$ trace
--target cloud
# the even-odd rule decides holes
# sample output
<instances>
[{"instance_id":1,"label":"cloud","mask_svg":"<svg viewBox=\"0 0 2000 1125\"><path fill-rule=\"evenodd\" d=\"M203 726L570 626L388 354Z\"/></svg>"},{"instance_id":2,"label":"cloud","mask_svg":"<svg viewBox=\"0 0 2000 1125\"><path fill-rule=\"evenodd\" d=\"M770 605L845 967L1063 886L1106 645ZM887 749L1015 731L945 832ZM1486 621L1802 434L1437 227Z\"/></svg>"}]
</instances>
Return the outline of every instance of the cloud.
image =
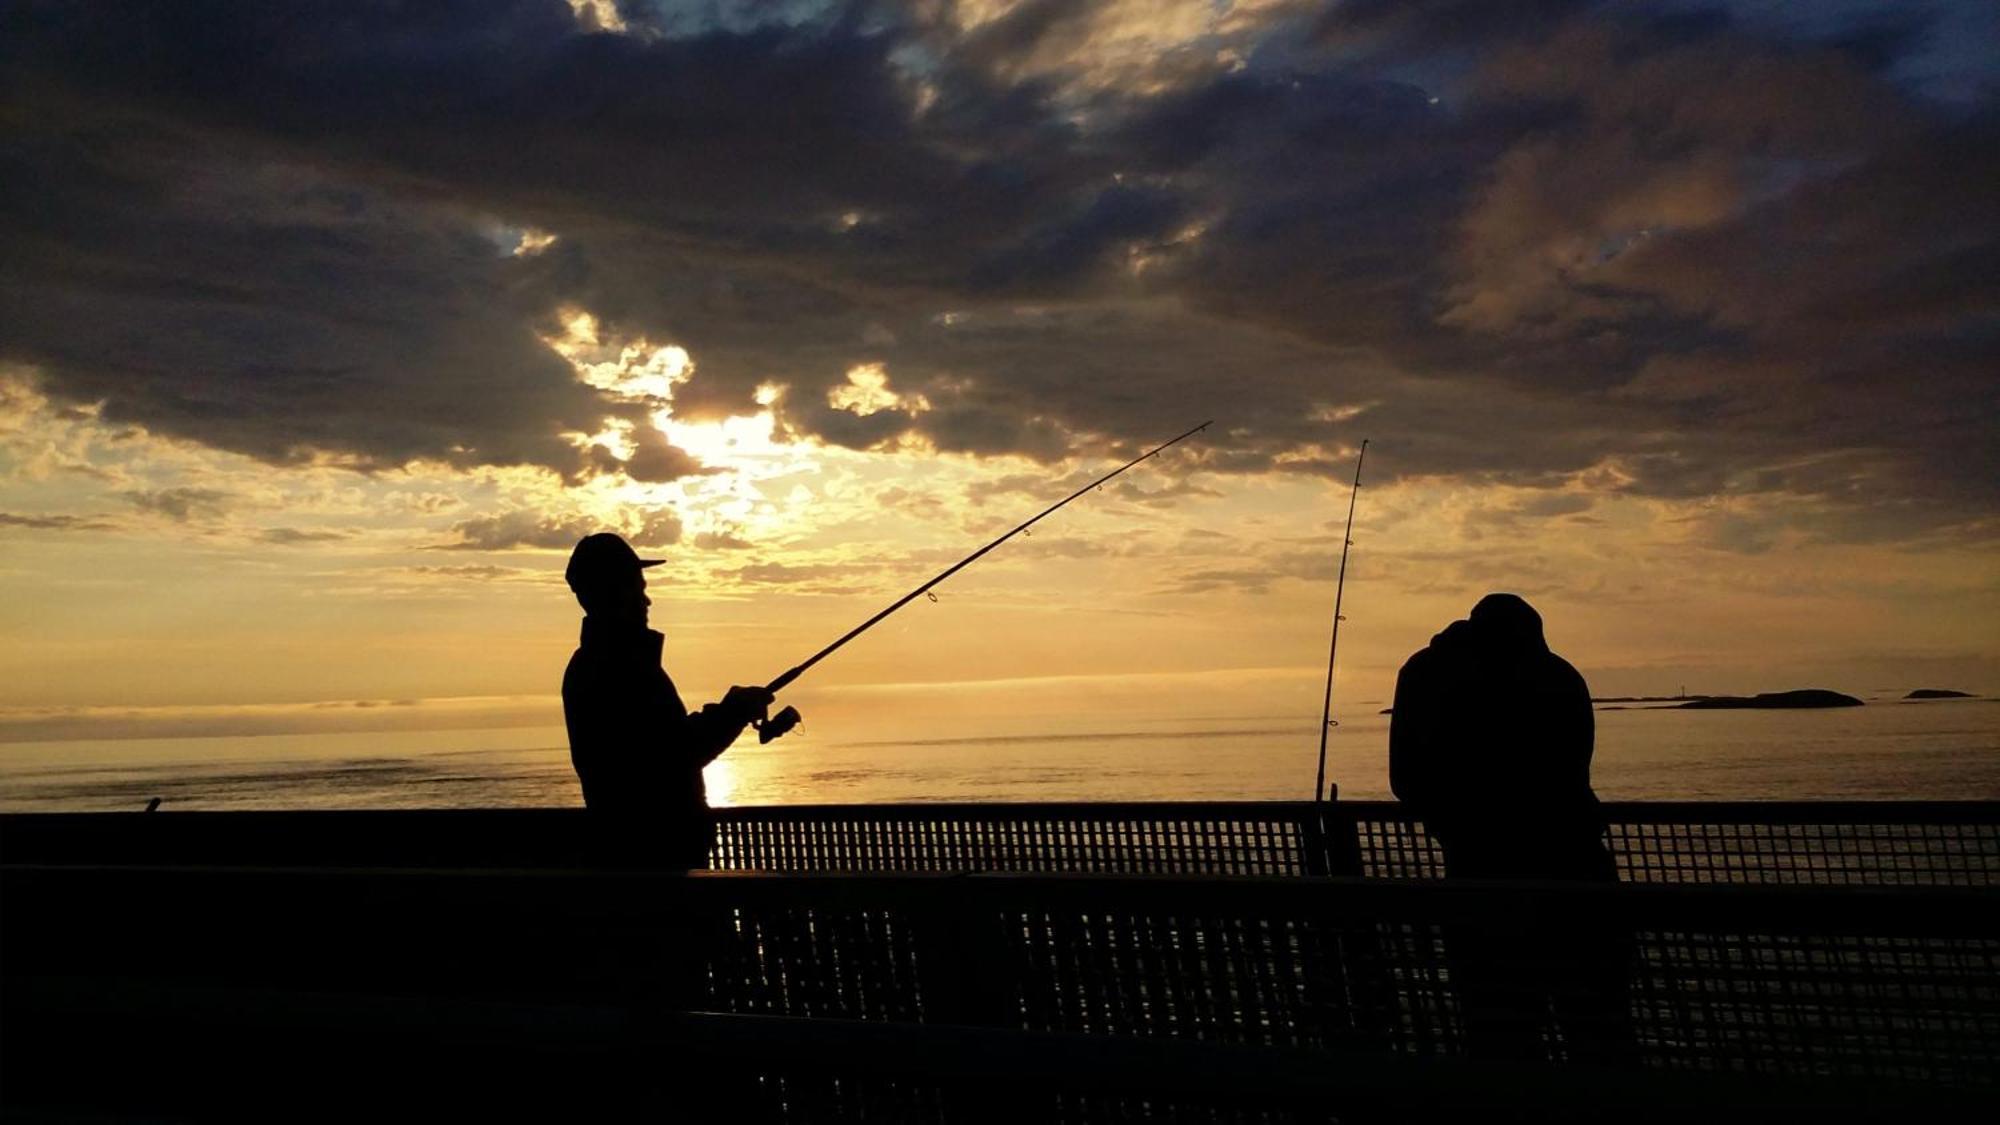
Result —
<instances>
[{"instance_id":1,"label":"cloud","mask_svg":"<svg viewBox=\"0 0 2000 1125\"><path fill-rule=\"evenodd\" d=\"M661 509L644 515L628 538L637 547L662 547L675 545L681 541L684 528L683 522L678 513L671 509Z\"/></svg>"},{"instance_id":2,"label":"cloud","mask_svg":"<svg viewBox=\"0 0 2000 1125\"><path fill-rule=\"evenodd\" d=\"M1029 473L1016 473L974 481L965 490L966 499L975 505L984 505L987 501L996 497L1019 495L1045 500L1055 500L1074 492L1092 479L1086 472L1078 471L1059 478Z\"/></svg>"},{"instance_id":3,"label":"cloud","mask_svg":"<svg viewBox=\"0 0 2000 1125\"><path fill-rule=\"evenodd\" d=\"M407 568L411 573L457 579L469 579L485 581L527 576L537 579L547 579L547 575L543 572L491 565L463 565L459 566L419 566Z\"/></svg>"},{"instance_id":4,"label":"cloud","mask_svg":"<svg viewBox=\"0 0 2000 1125\"><path fill-rule=\"evenodd\" d=\"M10 130L10 174L36 177L0 213L0 235L12 248L0 273L14 295L1 315L8 357L37 364L50 395L69 403L102 403L101 418L287 465L325 458L362 468L395 467L420 458L454 464L540 464L573 473L578 458L561 431L594 431L610 409L540 342L533 329L540 304L507 292L509 264L494 253L473 220L450 209L397 198L361 179L237 144L176 122L159 123L160 145L90 151L92 134L133 128L131 121L50 121Z\"/></svg>"},{"instance_id":5,"label":"cloud","mask_svg":"<svg viewBox=\"0 0 2000 1125\"><path fill-rule=\"evenodd\" d=\"M113 523L98 518L63 514L46 515L0 512L0 527L14 527L32 530L85 531L108 530L117 526Z\"/></svg>"},{"instance_id":6,"label":"cloud","mask_svg":"<svg viewBox=\"0 0 2000 1125\"><path fill-rule=\"evenodd\" d=\"M1130 480L1121 480L1110 486L1116 496L1122 500L1148 507L1163 508L1177 506L1181 500L1193 497L1206 498L1217 498L1224 495L1215 489L1185 479L1151 489Z\"/></svg>"},{"instance_id":7,"label":"cloud","mask_svg":"<svg viewBox=\"0 0 2000 1125\"><path fill-rule=\"evenodd\" d=\"M647 424L636 428L633 434L634 452L616 467L637 482L663 483L691 476L713 473L721 470L704 465L690 453L671 444L659 430Z\"/></svg>"},{"instance_id":8,"label":"cloud","mask_svg":"<svg viewBox=\"0 0 2000 1125\"><path fill-rule=\"evenodd\" d=\"M1578 493L1548 491L1535 494L1501 505L1476 508L1467 513L1467 522L1484 525L1506 532L1532 531L1544 521L1566 517L1575 517L1591 510L1598 503L1594 496Z\"/></svg>"},{"instance_id":9,"label":"cloud","mask_svg":"<svg viewBox=\"0 0 2000 1125\"><path fill-rule=\"evenodd\" d=\"M351 538L352 532L329 529L303 529L288 527L279 527L263 530L258 537L263 542L279 545L295 545L311 543L336 541Z\"/></svg>"},{"instance_id":10,"label":"cloud","mask_svg":"<svg viewBox=\"0 0 2000 1125\"><path fill-rule=\"evenodd\" d=\"M1161 592L1178 595L1232 592L1260 596L1268 594L1276 584L1289 580L1327 581L1333 577L1339 556L1338 549L1306 550L1280 548L1232 556L1240 565L1228 566L1198 566L1170 575Z\"/></svg>"},{"instance_id":11,"label":"cloud","mask_svg":"<svg viewBox=\"0 0 2000 1125\"><path fill-rule=\"evenodd\" d=\"M904 488L898 485L876 492L873 498L875 504L882 509L897 511L929 521L939 522L951 519L951 511L942 498L936 495Z\"/></svg>"},{"instance_id":12,"label":"cloud","mask_svg":"<svg viewBox=\"0 0 2000 1125\"><path fill-rule=\"evenodd\" d=\"M141 511L163 516L173 521L185 523L198 518L213 518L225 513L233 497L229 493L213 489L193 487L175 487L155 490L129 490L120 495Z\"/></svg>"},{"instance_id":13,"label":"cloud","mask_svg":"<svg viewBox=\"0 0 2000 1125\"><path fill-rule=\"evenodd\" d=\"M2000 498L1992 286L2000 259L1992 55L1952 47L1972 5L1913 4L1889 20L1847 4L1790 14L1756 4L1471 3L883 5L853 19L842 6L619 8L622 35L596 6L508 0L413 9L285 4L45 6L14 22L0 56L11 89L38 109L0 124L1 357L37 366L57 402L101 405L103 418L281 463L515 465L667 483L705 468L649 429L642 403L584 382L544 344L568 309L589 310L612 333L684 346L697 366L671 397L680 418L751 412L759 386L781 384L780 433L858 449L1060 459L1142 448L1206 416L1224 421L1179 463L1221 472L1334 474L1362 435L1378 440L1380 480L1444 478L1673 498L1785 494L1866 535L1979 526ZM893 375L898 405L862 411L850 373L870 363ZM575 445L610 419L635 426L632 458ZM523 230L555 236L517 255Z\"/></svg>"},{"instance_id":14,"label":"cloud","mask_svg":"<svg viewBox=\"0 0 2000 1125\"><path fill-rule=\"evenodd\" d=\"M583 537L603 529L598 522L587 517L559 517L528 510L516 510L495 515L478 517L458 522L450 530L459 537L456 541L437 545L438 549L459 550L505 550L523 548L570 550Z\"/></svg>"},{"instance_id":15,"label":"cloud","mask_svg":"<svg viewBox=\"0 0 2000 1125\"><path fill-rule=\"evenodd\" d=\"M741 585L759 587L780 586L827 595L837 595L864 592L873 588L868 579L880 577L881 567L872 565L843 563L816 563L794 564L771 562L762 562L715 572L717 577L733 580Z\"/></svg>"},{"instance_id":16,"label":"cloud","mask_svg":"<svg viewBox=\"0 0 2000 1125\"><path fill-rule=\"evenodd\" d=\"M711 531L698 533L694 538L693 545L699 549L710 550L738 550L751 548L755 544L733 533Z\"/></svg>"},{"instance_id":17,"label":"cloud","mask_svg":"<svg viewBox=\"0 0 2000 1125\"><path fill-rule=\"evenodd\" d=\"M1591 6L1590 0L1520 0L1504 9L1476 0L1350 0L1326 8L1312 21L1310 34L1315 40L1348 48L1372 48L1393 54L1422 54L1449 47L1488 45L1496 40L1525 39L1546 33L1551 26Z\"/></svg>"}]
</instances>

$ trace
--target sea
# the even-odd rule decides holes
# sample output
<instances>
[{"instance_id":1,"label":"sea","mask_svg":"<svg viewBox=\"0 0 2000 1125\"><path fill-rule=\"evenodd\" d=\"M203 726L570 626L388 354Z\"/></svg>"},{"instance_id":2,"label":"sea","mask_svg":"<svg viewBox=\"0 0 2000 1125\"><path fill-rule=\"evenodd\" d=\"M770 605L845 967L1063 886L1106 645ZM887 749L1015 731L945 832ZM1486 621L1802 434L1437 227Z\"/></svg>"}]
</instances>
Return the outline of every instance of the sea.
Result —
<instances>
[{"instance_id":1,"label":"sea","mask_svg":"<svg viewBox=\"0 0 2000 1125\"><path fill-rule=\"evenodd\" d=\"M1224 717L1202 720L1064 720L1059 725L1011 715L925 737L879 737L809 728L762 746L749 734L706 770L710 801L717 806L973 801L980 802L1309 799L1320 749L1318 719ZM137 810L158 797L164 810L546 807L581 803L561 727L0 743L0 812ZM2000 698L1911 701L1879 700L1862 707L1804 711L1687 710L1641 704L1600 707L1592 784L1608 800L2000 799ZM1372 713L1344 720L1328 733L1327 774L1343 798L1387 799L1387 716Z\"/></svg>"}]
</instances>

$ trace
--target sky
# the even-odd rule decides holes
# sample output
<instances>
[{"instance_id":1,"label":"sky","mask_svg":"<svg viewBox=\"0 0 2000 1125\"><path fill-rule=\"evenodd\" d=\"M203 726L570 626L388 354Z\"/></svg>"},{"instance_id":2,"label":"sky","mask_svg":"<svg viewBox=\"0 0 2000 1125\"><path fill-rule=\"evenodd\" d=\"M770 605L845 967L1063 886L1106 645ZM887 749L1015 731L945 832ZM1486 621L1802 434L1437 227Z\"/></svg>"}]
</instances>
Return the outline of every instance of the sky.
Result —
<instances>
[{"instance_id":1,"label":"sky","mask_svg":"<svg viewBox=\"0 0 2000 1125\"><path fill-rule=\"evenodd\" d=\"M1522 593L1599 695L2000 686L2000 10L1987 3L1574 2L1457 0L797 3L484 0L408 5L212 1L10 4L0 63L0 740L557 722L554 693L579 617L559 574L578 536L615 529L667 563L650 573L670 671L694 700L772 678L910 588L1100 472L1205 419L1213 427L1040 524L820 666L786 694L816 727L871 732L1318 714L1349 489L1361 440L1370 440L1345 584L1339 706L1383 705L1402 660L1489 590Z\"/></svg>"}]
</instances>

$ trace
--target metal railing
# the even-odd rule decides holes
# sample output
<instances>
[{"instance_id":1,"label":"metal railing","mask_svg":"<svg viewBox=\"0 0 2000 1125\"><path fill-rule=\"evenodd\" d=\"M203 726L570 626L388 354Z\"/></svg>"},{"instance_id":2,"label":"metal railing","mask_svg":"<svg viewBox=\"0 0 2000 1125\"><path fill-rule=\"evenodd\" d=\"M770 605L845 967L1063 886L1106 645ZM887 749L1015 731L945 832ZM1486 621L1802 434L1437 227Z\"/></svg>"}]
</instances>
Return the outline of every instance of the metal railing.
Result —
<instances>
[{"instance_id":1,"label":"metal railing","mask_svg":"<svg viewBox=\"0 0 2000 1125\"><path fill-rule=\"evenodd\" d=\"M1264 877L627 874L572 872L13 866L0 868L0 939L9 985L41 977L467 998L614 999L646 1009L692 1007L741 1014L1176 1040L1412 1058L1459 1057L1475 1046L1478 1021L1509 1058L1654 1072L1714 1072L1881 1083L1990 1087L2000 1066L2000 920L1988 891L1886 888L1565 885ZM134 940L133 915L147 917L144 940ZM1494 1040L1492 1013L1513 1019Z\"/></svg>"},{"instance_id":2,"label":"metal railing","mask_svg":"<svg viewBox=\"0 0 2000 1125\"><path fill-rule=\"evenodd\" d=\"M993 871L1179 874L1354 875L1399 878L1438 878L1444 874L1443 856L1419 823L1395 802L1341 801L1318 807L1308 802L1119 803L782 806L718 810L718 841L711 862L719 870L830 871ZM1609 843L1626 882L1942 886L2000 885L2000 802L1618 802L1605 804Z\"/></svg>"},{"instance_id":3,"label":"metal railing","mask_svg":"<svg viewBox=\"0 0 2000 1125\"><path fill-rule=\"evenodd\" d=\"M715 870L934 872L993 871L1050 873L1226 875L1299 875L1328 873L1312 805L1287 802L1182 802L1178 803L1091 803L768 806L717 810L717 838L710 865Z\"/></svg>"},{"instance_id":4,"label":"metal railing","mask_svg":"<svg viewBox=\"0 0 2000 1125\"><path fill-rule=\"evenodd\" d=\"M1307 802L1246 802L773 806L716 810L717 838L711 865L719 870L890 872L988 871L1208 875L1349 875L1430 879L1444 874L1441 855L1420 825L1398 803L1341 801L1317 807ZM1628 882L1986 887L2000 884L2000 802L1615 802L1604 805L1611 848ZM105 814L16 814L0 816L0 856L28 862L162 863L496 867L589 866L592 861L587 814L575 809Z\"/></svg>"}]
</instances>

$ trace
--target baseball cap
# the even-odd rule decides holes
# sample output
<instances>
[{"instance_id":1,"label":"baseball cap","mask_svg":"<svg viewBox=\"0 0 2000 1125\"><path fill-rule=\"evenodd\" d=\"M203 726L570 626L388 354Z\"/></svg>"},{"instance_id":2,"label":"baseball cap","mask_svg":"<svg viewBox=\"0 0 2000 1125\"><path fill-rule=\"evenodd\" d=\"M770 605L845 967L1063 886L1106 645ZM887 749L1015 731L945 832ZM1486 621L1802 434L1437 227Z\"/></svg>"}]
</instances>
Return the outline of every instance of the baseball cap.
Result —
<instances>
[{"instance_id":1,"label":"baseball cap","mask_svg":"<svg viewBox=\"0 0 2000 1125\"><path fill-rule=\"evenodd\" d=\"M620 535L608 531L585 536L574 548L565 571L565 579L573 591L599 586L637 570L659 565L665 561L661 559L642 559Z\"/></svg>"}]
</instances>

